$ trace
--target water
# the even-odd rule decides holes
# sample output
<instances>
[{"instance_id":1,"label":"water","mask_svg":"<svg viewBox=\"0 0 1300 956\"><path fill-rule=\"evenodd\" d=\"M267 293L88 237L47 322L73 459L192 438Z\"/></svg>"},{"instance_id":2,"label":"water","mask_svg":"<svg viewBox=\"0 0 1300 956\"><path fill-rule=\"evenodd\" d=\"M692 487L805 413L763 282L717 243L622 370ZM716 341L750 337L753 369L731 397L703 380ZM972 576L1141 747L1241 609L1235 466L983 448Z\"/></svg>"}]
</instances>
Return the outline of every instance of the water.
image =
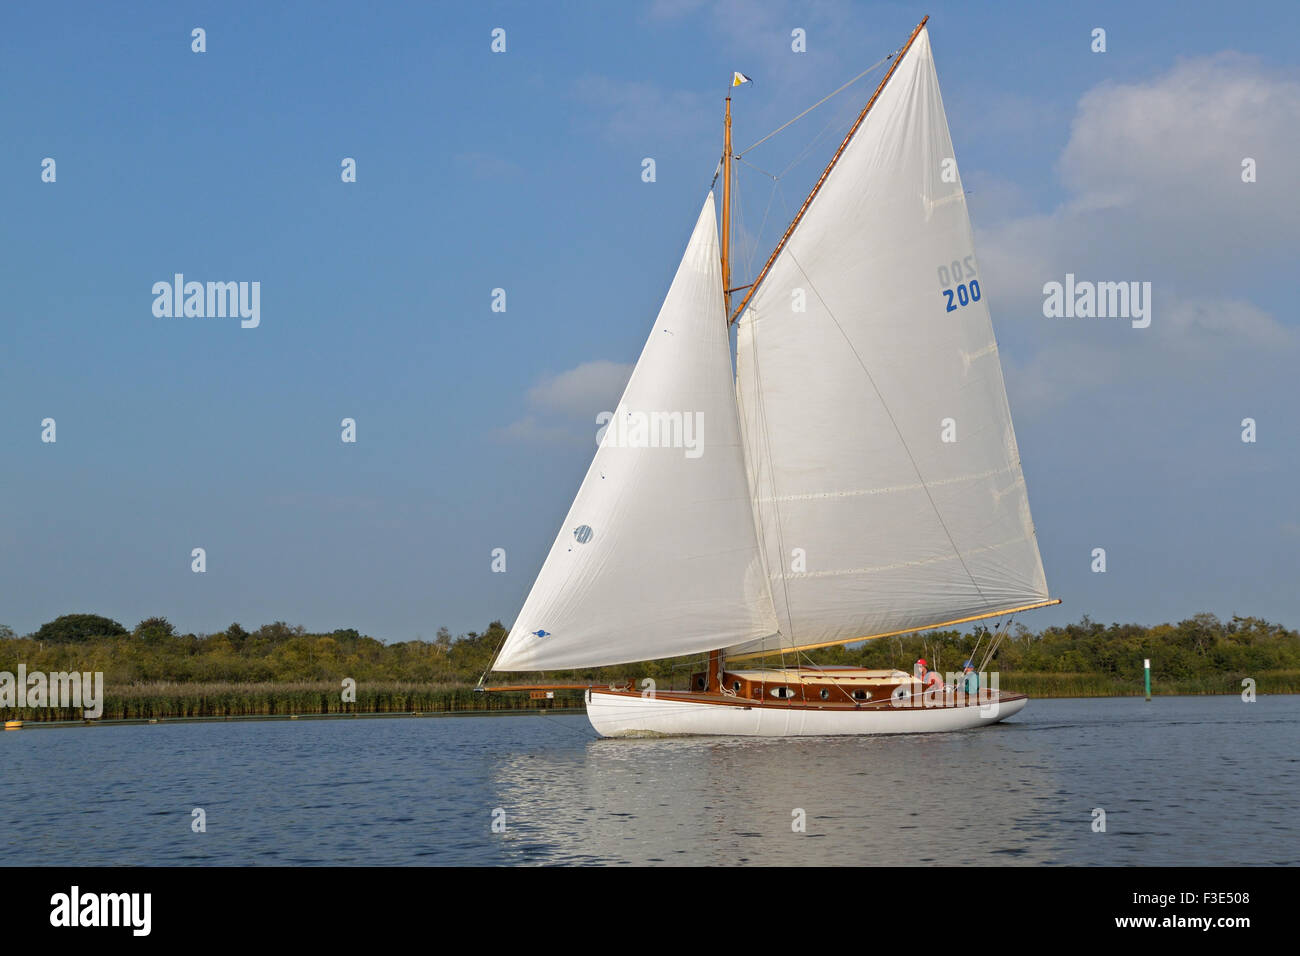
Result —
<instances>
[{"instance_id":1,"label":"water","mask_svg":"<svg viewBox=\"0 0 1300 956\"><path fill-rule=\"evenodd\" d=\"M464 717L154 725L23 731L0 735L0 864L795 864L1295 864L1299 862L1300 696L1242 701L1236 697L1035 701L1012 721L990 728L954 734L873 738L600 740L582 716ZM206 833L191 832L192 809L206 811ZM1094 807L1106 812L1106 833L1093 832ZM495 809L504 811L505 833L491 832ZM797 809L805 811L806 833L792 832Z\"/></svg>"}]
</instances>

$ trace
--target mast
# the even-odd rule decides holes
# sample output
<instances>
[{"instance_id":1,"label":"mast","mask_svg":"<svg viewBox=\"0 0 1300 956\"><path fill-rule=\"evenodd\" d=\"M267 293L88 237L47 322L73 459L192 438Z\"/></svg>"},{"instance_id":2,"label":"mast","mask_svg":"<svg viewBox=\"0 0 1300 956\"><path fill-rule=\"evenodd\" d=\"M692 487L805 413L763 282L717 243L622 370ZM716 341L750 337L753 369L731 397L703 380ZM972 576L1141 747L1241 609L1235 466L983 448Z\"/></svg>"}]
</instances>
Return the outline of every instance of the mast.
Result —
<instances>
[{"instance_id":1,"label":"mast","mask_svg":"<svg viewBox=\"0 0 1300 956\"><path fill-rule=\"evenodd\" d=\"M724 299L724 319L731 314L731 277L730 258L732 153L731 97L729 93L725 99L723 167L723 186L720 245L721 276ZM724 666L721 648L710 652L707 661L704 690L708 692L720 685Z\"/></svg>"},{"instance_id":2,"label":"mast","mask_svg":"<svg viewBox=\"0 0 1300 956\"><path fill-rule=\"evenodd\" d=\"M734 323L758 288L781 252L861 124L928 20L927 14L914 29L878 86L852 126L846 136L754 281L749 286L749 290L734 312L730 309L730 295L727 296L728 310L728 324ZM728 156L730 148L730 118L728 97L727 140ZM723 265L724 289L729 288L727 266ZM726 194L724 190L724 211L726 207Z\"/></svg>"},{"instance_id":3,"label":"mast","mask_svg":"<svg viewBox=\"0 0 1300 956\"><path fill-rule=\"evenodd\" d=\"M723 192L721 222L721 269L726 315L730 316L731 294L730 246L731 216L730 208L732 145L731 114L731 96L727 95L725 102L723 169Z\"/></svg>"}]
</instances>

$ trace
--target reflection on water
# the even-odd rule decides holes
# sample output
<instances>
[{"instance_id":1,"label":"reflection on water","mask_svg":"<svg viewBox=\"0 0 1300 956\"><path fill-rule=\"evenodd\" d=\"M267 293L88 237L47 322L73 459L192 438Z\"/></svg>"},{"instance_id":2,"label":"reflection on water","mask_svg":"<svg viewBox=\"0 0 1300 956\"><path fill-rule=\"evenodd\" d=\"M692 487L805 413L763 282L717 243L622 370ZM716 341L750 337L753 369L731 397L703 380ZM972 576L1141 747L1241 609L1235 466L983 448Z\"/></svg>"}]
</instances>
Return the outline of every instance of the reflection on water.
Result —
<instances>
[{"instance_id":1,"label":"reflection on water","mask_svg":"<svg viewBox=\"0 0 1300 956\"><path fill-rule=\"evenodd\" d=\"M510 845L527 855L534 840L546 843L547 853L568 861L732 863L954 863L988 861L993 828L1010 830L997 837L1000 852L1019 855L1027 862L1050 862L1054 851L1023 824L1059 803L1060 775L1053 763L1037 761L1033 748L1010 749L1002 732L929 737L769 739L596 740L580 754L511 755L499 761L492 775L501 806L513 809ZM793 831L801 809L805 832Z\"/></svg>"},{"instance_id":2,"label":"reflection on water","mask_svg":"<svg viewBox=\"0 0 1300 956\"><path fill-rule=\"evenodd\" d=\"M693 864L1188 864L1297 863L1300 697L1208 698L1036 701L1010 722L976 731L911 737L759 739L721 738L597 739L581 715L196 724L25 731L0 736L0 863L19 863L38 845L42 863L350 864L646 863ZM192 808L206 809L208 832L190 831ZM1092 832L1094 807L1106 810L1106 833ZM506 832L492 833L493 810L505 812ZM807 832L792 831L795 810L803 810Z\"/></svg>"}]
</instances>

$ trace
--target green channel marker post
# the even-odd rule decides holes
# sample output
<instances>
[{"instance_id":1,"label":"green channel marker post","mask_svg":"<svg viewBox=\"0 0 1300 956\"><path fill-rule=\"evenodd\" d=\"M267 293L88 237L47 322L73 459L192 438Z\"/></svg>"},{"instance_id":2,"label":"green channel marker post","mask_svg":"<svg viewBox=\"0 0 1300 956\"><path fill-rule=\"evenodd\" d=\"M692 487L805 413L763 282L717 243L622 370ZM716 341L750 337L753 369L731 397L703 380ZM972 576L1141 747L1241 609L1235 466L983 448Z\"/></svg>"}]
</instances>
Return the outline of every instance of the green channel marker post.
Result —
<instances>
[{"instance_id":1,"label":"green channel marker post","mask_svg":"<svg viewBox=\"0 0 1300 956\"><path fill-rule=\"evenodd\" d=\"M1151 665L1150 659L1144 659L1145 696L1146 701L1151 701L1151 673L1150 669Z\"/></svg>"}]
</instances>

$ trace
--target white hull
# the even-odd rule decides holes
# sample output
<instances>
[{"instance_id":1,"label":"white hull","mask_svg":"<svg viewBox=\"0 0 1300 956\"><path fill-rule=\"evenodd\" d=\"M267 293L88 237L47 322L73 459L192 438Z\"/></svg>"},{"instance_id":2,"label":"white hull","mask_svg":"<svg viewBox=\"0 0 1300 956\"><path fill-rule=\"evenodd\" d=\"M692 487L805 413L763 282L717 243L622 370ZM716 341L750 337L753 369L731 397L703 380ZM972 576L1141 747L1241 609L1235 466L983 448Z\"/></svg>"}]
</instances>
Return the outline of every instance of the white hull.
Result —
<instances>
[{"instance_id":1,"label":"white hull","mask_svg":"<svg viewBox=\"0 0 1300 956\"><path fill-rule=\"evenodd\" d=\"M966 730L996 723L1022 711L1028 699L1020 698L980 706L944 707L914 707L879 709L820 709L813 707L783 707L709 703L663 698L652 698L590 690L586 694L587 712L594 729L604 737L651 735L714 735L780 737L930 733Z\"/></svg>"}]
</instances>

